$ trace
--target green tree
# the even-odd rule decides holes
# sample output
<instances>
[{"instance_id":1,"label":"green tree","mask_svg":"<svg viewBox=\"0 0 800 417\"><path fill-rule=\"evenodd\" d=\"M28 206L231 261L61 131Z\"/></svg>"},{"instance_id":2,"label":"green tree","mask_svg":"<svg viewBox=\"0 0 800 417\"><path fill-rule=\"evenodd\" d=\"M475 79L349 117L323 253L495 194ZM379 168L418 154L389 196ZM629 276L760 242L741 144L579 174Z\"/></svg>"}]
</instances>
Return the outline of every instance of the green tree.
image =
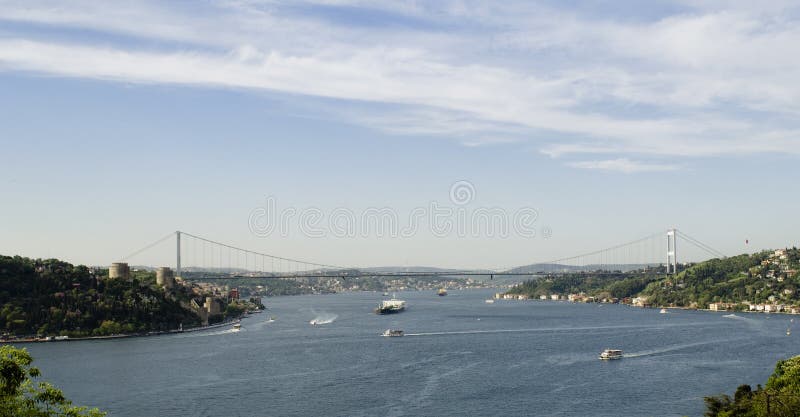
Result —
<instances>
[{"instance_id":1,"label":"green tree","mask_svg":"<svg viewBox=\"0 0 800 417\"><path fill-rule=\"evenodd\" d=\"M31 366L33 359L25 349L18 349L12 346L5 345L0 347L0 417L103 417L107 413L85 407L75 406L63 396L63 392L46 382L33 383L33 379L40 376L40 371L36 368Z\"/></svg>"}]
</instances>

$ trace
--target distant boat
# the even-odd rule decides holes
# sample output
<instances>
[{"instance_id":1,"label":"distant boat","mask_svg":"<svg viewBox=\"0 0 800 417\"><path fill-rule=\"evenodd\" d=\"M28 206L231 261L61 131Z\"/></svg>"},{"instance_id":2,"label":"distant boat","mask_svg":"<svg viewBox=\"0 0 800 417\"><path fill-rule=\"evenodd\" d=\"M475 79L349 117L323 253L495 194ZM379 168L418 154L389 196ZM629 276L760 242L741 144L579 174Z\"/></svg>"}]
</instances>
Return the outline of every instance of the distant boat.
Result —
<instances>
[{"instance_id":1,"label":"distant boat","mask_svg":"<svg viewBox=\"0 0 800 417\"><path fill-rule=\"evenodd\" d=\"M403 330L399 330L387 329L381 335L384 337L400 337L404 336L404 332Z\"/></svg>"},{"instance_id":2,"label":"distant boat","mask_svg":"<svg viewBox=\"0 0 800 417\"><path fill-rule=\"evenodd\" d=\"M437 293L438 296L446 296L448 294L446 289L444 288L440 288Z\"/></svg>"},{"instance_id":3,"label":"distant boat","mask_svg":"<svg viewBox=\"0 0 800 417\"><path fill-rule=\"evenodd\" d=\"M270 316L268 320L266 321L269 322L273 322L277 319L274 316Z\"/></svg>"},{"instance_id":4,"label":"distant boat","mask_svg":"<svg viewBox=\"0 0 800 417\"><path fill-rule=\"evenodd\" d=\"M667 314L667 310L664 308L663 307L660 311L660 314Z\"/></svg>"},{"instance_id":5,"label":"distant boat","mask_svg":"<svg viewBox=\"0 0 800 417\"><path fill-rule=\"evenodd\" d=\"M238 323L238 322L233 325L233 330L235 331L239 331L241 328L241 323Z\"/></svg>"},{"instance_id":6,"label":"distant boat","mask_svg":"<svg viewBox=\"0 0 800 417\"><path fill-rule=\"evenodd\" d=\"M621 359L623 356L623 352L622 350L614 349L606 349L600 354L599 359L604 360L614 360Z\"/></svg>"},{"instance_id":7,"label":"distant boat","mask_svg":"<svg viewBox=\"0 0 800 417\"><path fill-rule=\"evenodd\" d=\"M789 328L787 328L786 333L787 337L789 335L791 335L791 329Z\"/></svg>"},{"instance_id":8,"label":"distant boat","mask_svg":"<svg viewBox=\"0 0 800 417\"><path fill-rule=\"evenodd\" d=\"M489 304L493 304L495 301L492 299L487 299L486 298L485 303Z\"/></svg>"},{"instance_id":9,"label":"distant boat","mask_svg":"<svg viewBox=\"0 0 800 417\"><path fill-rule=\"evenodd\" d=\"M382 296L386 297L390 295L386 292L384 292L383 291Z\"/></svg>"}]
</instances>

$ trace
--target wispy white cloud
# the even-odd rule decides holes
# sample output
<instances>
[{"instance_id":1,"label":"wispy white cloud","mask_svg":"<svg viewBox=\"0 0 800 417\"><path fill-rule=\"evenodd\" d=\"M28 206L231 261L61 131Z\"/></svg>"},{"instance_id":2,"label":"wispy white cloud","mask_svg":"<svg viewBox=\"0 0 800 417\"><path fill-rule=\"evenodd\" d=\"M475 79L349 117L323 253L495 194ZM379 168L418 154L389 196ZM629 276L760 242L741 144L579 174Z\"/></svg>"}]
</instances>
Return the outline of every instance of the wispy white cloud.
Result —
<instances>
[{"instance_id":1,"label":"wispy white cloud","mask_svg":"<svg viewBox=\"0 0 800 417\"><path fill-rule=\"evenodd\" d=\"M567 164L575 168L596 170L622 172L627 174L639 172L670 171L679 169L680 166L668 164L654 164L635 161L625 158L618 158L618 159L586 161L572 162Z\"/></svg>"},{"instance_id":2,"label":"wispy white cloud","mask_svg":"<svg viewBox=\"0 0 800 417\"><path fill-rule=\"evenodd\" d=\"M0 32L0 69L135 83L161 83L267 91L351 101L351 106L315 106L316 110L339 115L355 123L398 134L443 136L469 146L532 140L541 152L556 158L568 155L613 155L618 159L569 164L576 167L637 172L667 166L636 163L626 158L631 155L666 155L699 156L769 152L799 152L800 86L794 80L800 68L800 31L794 5L757 9L744 3L714 1L684 6L686 11L653 19L600 19L574 11L523 2L446 1L428 5L415 2L361 2L357 0L321 0L290 4L265 0L220 1L203 8L182 9L174 3L140 2L113 5L82 0L68 4L35 0L1 2L0 20L36 25L26 33ZM315 9L319 4L401 16L410 19L399 26L340 22ZM99 33L93 38L62 38L39 28L90 29ZM129 37L124 42L103 33Z\"/></svg>"}]
</instances>

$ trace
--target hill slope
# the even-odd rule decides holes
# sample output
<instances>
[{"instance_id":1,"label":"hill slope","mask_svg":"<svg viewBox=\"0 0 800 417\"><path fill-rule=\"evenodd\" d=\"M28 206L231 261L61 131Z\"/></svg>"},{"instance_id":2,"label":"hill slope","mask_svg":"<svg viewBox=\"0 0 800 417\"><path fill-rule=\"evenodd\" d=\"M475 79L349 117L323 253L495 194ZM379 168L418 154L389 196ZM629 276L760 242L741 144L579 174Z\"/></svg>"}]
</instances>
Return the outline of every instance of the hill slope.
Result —
<instances>
[{"instance_id":1,"label":"hill slope","mask_svg":"<svg viewBox=\"0 0 800 417\"><path fill-rule=\"evenodd\" d=\"M730 308L747 308L747 304L771 304L800 305L800 250L794 248L774 251L766 251L754 254L747 254L721 259L714 259L686 266L677 276L643 274L608 274L578 273L559 276L544 277L526 282L510 290L510 294L524 294L537 299L540 295L557 294L563 295L582 293L602 299L606 298L643 297L651 305L702 308L708 308L710 303L731 303Z\"/></svg>"},{"instance_id":2,"label":"hill slope","mask_svg":"<svg viewBox=\"0 0 800 417\"><path fill-rule=\"evenodd\" d=\"M798 292L800 285L800 278L797 272L800 267L798 263L800 251L794 248L777 251L766 251L749 255L742 255L721 259L714 259L690 266L675 277L664 278L649 285L642 293L653 305L671 305L683 307L693 307L708 308L709 303L715 302L734 303L751 303L755 304L772 303L797 304L800 300Z\"/></svg>"},{"instance_id":3,"label":"hill slope","mask_svg":"<svg viewBox=\"0 0 800 417\"><path fill-rule=\"evenodd\" d=\"M131 281L103 279L107 274L107 270L95 270L82 266L76 266L54 259L45 260L16 257L0 256L0 332L18 335L56 335L83 336L141 332L176 329L181 323L185 326L199 324L199 318L192 312L183 308L178 300L180 294L168 298L162 290L154 285L154 275L149 272L136 274Z\"/></svg>"}]
</instances>

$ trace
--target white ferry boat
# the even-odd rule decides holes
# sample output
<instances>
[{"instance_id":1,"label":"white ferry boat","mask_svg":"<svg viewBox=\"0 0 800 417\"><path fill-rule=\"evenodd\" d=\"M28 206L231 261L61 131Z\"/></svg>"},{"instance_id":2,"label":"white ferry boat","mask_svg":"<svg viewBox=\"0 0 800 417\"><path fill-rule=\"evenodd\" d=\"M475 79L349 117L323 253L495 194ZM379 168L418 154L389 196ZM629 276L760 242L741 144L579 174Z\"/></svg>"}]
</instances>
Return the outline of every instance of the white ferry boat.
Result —
<instances>
[{"instance_id":1,"label":"white ferry boat","mask_svg":"<svg viewBox=\"0 0 800 417\"><path fill-rule=\"evenodd\" d=\"M406 306L406 302L402 300L398 300L394 298L388 300L383 300L379 306L375 309L375 313L380 315L399 313L405 310Z\"/></svg>"},{"instance_id":2,"label":"white ferry boat","mask_svg":"<svg viewBox=\"0 0 800 417\"><path fill-rule=\"evenodd\" d=\"M614 349L606 349L600 354L599 359L604 360L612 360L621 359L623 356L623 352L622 350Z\"/></svg>"}]
</instances>

